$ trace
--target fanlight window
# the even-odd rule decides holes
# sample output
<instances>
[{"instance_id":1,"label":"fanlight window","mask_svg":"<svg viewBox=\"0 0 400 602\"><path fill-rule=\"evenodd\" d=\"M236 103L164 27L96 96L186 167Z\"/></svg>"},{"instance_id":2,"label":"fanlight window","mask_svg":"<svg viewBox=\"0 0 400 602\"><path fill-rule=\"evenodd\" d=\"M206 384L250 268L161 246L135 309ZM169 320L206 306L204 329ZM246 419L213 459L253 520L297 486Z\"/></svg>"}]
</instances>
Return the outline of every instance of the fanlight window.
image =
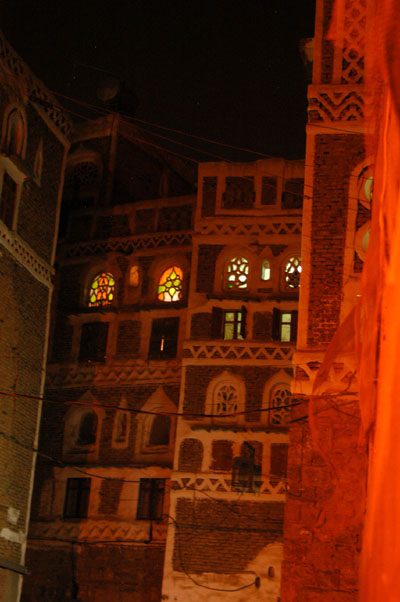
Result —
<instances>
[{"instance_id":1,"label":"fanlight window","mask_svg":"<svg viewBox=\"0 0 400 602\"><path fill-rule=\"evenodd\" d=\"M182 288L183 274L182 269L176 266L173 266L164 271L159 281L157 292L158 298L160 301L167 302L173 302L181 300L182 296Z\"/></svg>"},{"instance_id":2,"label":"fanlight window","mask_svg":"<svg viewBox=\"0 0 400 602\"><path fill-rule=\"evenodd\" d=\"M243 257L236 256L231 258L227 264L226 283L227 288L232 290L239 289L247 289L248 283L249 265L247 259Z\"/></svg>"},{"instance_id":3,"label":"fanlight window","mask_svg":"<svg viewBox=\"0 0 400 602\"><path fill-rule=\"evenodd\" d=\"M299 288L300 284L300 277L302 270L301 261L301 257L291 257L287 262L285 266L284 276L286 288L295 289Z\"/></svg>"},{"instance_id":4,"label":"fanlight window","mask_svg":"<svg viewBox=\"0 0 400 602\"><path fill-rule=\"evenodd\" d=\"M115 279L111 273L102 272L95 277L92 283L89 295L89 307L98 307L110 305L114 299L115 287Z\"/></svg>"},{"instance_id":5,"label":"fanlight window","mask_svg":"<svg viewBox=\"0 0 400 602\"><path fill-rule=\"evenodd\" d=\"M278 384L272 389L270 394L268 418L270 426L279 427L287 427L289 423L290 409L288 406L291 404L292 400L291 394L286 384Z\"/></svg>"},{"instance_id":6,"label":"fanlight window","mask_svg":"<svg viewBox=\"0 0 400 602\"><path fill-rule=\"evenodd\" d=\"M230 383L225 382L218 385L215 389L214 394L213 413L220 415L232 414L238 411L239 405L239 394L237 389L234 385Z\"/></svg>"}]
</instances>

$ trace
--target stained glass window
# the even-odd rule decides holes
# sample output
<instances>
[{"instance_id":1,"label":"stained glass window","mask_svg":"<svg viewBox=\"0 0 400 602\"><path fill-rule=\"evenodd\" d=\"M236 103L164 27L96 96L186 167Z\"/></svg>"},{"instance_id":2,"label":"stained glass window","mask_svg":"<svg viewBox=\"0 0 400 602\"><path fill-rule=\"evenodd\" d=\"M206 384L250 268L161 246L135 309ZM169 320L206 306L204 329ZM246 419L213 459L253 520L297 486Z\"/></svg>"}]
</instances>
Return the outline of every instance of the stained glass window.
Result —
<instances>
[{"instance_id":1,"label":"stained glass window","mask_svg":"<svg viewBox=\"0 0 400 602\"><path fill-rule=\"evenodd\" d=\"M226 280L227 280L226 284L227 288L232 290L239 289L243 289L247 288L248 284L249 265L247 259L243 257L236 256L231 258L227 264L226 271L227 269Z\"/></svg>"},{"instance_id":2,"label":"stained glass window","mask_svg":"<svg viewBox=\"0 0 400 602\"><path fill-rule=\"evenodd\" d=\"M291 257L286 263L284 276L285 280L285 287L293 289L299 288L300 284L300 276L302 269L301 262L301 258L297 257Z\"/></svg>"},{"instance_id":3,"label":"stained glass window","mask_svg":"<svg viewBox=\"0 0 400 602\"><path fill-rule=\"evenodd\" d=\"M89 295L89 307L99 307L109 305L113 302L115 289L115 279L111 273L102 272L95 277L92 283Z\"/></svg>"},{"instance_id":4,"label":"stained glass window","mask_svg":"<svg viewBox=\"0 0 400 602\"><path fill-rule=\"evenodd\" d=\"M159 301L170 302L179 301L182 297L182 288L183 274L182 269L176 266L173 266L164 271L159 281L157 293Z\"/></svg>"}]
</instances>

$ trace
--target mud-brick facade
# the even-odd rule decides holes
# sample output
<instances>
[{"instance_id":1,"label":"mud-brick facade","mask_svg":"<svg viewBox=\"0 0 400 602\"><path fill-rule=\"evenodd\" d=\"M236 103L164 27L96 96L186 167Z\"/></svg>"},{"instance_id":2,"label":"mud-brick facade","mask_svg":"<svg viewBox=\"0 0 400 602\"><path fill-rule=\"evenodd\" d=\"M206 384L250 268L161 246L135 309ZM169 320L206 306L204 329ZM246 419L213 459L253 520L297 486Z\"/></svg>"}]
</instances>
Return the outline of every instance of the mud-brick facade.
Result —
<instances>
[{"instance_id":1,"label":"mud-brick facade","mask_svg":"<svg viewBox=\"0 0 400 602\"><path fill-rule=\"evenodd\" d=\"M309 115L308 119L302 241L303 268L299 307L299 327L297 348L294 358L295 372L294 393L303 403L294 410L290 432L288 475L288 496L285 511L285 531L281 602L356 602L358 587L358 560L361 543L367 456L359 441L360 427L357 394L357 382L351 321L340 329L319 383L314 381L333 335L355 306L368 238L372 191L372 160L365 156L363 131L364 97L364 45L366 20L366 2L360 1L337 3L336 26L331 29L335 44L327 38L333 7L332 0L317 1L313 81L309 88Z\"/></svg>"},{"instance_id":2,"label":"mud-brick facade","mask_svg":"<svg viewBox=\"0 0 400 602\"><path fill-rule=\"evenodd\" d=\"M195 202L193 173L186 165L148 145L136 143L137 131L114 114L98 121L84 124L71 134L71 146L66 167L57 261L58 267L54 299L46 391L46 405L41 426L40 460L36 477L28 558L30 573L21 598L27 602L77 600L82 602L135 601L157 602L160 598L175 431L181 376L181 360L189 291L192 244L192 221Z\"/></svg>"},{"instance_id":3,"label":"mud-brick facade","mask_svg":"<svg viewBox=\"0 0 400 602\"><path fill-rule=\"evenodd\" d=\"M24 602L75 600L86 602L180 600L201 598L210 592L193 581L228 590L247 584L246 601L263 594L275 601L279 594L287 440L292 356L296 334L304 163L269 160L246 164L206 164L200 167L197 198L193 192L196 182L187 165L145 143L132 126L115 115L79 127L74 133L66 167L56 288L53 306L45 407L41 428L41 455L36 477L28 558L31 571L23 592Z\"/></svg>"},{"instance_id":4,"label":"mud-brick facade","mask_svg":"<svg viewBox=\"0 0 400 602\"><path fill-rule=\"evenodd\" d=\"M12 49L0 32L0 280L2 293L0 303L1 340L0 353L1 410L0 415L0 601L15 602L19 600L23 576L26 572L25 553L30 508L41 405L40 398L43 391L51 297L54 272L53 267L64 163L68 147L67 136L70 125L64 115L54 107L56 101Z\"/></svg>"},{"instance_id":5,"label":"mud-brick facade","mask_svg":"<svg viewBox=\"0 0 400 602\"><path fill-rule=\"evenodd\" d=\"M277 159L245 164L210 163L199 166L197 203L194 224L189 302L182 351L182 372L173 471L171 477L169 521L162 592L164 600L220 600L234 591L235 600L264 600L276 602L279 596L285 496L285 484L292 361L297 329L298 284L300 273L300 239L304 168L303 161L291 162Z\"/></svg>"}]
</instances>

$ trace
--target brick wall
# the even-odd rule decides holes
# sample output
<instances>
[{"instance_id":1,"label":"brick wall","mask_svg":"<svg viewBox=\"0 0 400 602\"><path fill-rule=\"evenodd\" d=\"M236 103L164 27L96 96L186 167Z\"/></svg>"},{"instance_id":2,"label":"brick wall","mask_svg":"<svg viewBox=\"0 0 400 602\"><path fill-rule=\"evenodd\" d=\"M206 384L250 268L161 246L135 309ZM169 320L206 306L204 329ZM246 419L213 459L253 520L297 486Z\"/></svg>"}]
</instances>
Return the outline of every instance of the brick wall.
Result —
<instances>
[{"instance_id":1,"label":"brick wall","mask_svg":"<svg viewBox=\"0 0 400 602\"><path fill-rule=\"evenodd\" d=\"M245 570L248 565L267 544L282 540L283 518L284 503L276 502L267 503L255 502L230 502L223 500L201 500L194 502L182 498L177 501L176 518L177 522L173 563L174 569L181 572L198 573L206 572L219 573L235 573Z\"/></svg>"}]
</instances>

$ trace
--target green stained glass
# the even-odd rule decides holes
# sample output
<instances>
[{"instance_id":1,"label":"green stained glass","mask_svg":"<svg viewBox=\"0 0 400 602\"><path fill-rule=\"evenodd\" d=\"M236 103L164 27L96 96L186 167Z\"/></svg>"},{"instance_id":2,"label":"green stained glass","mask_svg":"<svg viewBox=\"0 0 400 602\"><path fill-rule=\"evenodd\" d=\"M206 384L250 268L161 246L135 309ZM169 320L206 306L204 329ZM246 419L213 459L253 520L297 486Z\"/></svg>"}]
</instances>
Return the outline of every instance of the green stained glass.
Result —
<instances>
[{"instance_id":1,"label":"green stained glass","mask_svg":"<svg viewBox=\"0 0 400 602\"><path fill-rule=\"evenodd\" d=\"M176 266L173 266L164 271L160 278L157 290L158 298L161 301L168 302L179 301L182 297L182 286L183 274L182 269Z\"/></svg>"},{"instance_id":2,"label":"green stained glass","mask_svg":"<svg viewBox=\"0 0 400 602\"><path fill-rule=\"evenodd\" d=\"M95 277L91 285L91 288L89 294L89 307L102 307L111 304L114 298L115 280L111 273L102 272Z\"/></svg>"}]
</instances>

